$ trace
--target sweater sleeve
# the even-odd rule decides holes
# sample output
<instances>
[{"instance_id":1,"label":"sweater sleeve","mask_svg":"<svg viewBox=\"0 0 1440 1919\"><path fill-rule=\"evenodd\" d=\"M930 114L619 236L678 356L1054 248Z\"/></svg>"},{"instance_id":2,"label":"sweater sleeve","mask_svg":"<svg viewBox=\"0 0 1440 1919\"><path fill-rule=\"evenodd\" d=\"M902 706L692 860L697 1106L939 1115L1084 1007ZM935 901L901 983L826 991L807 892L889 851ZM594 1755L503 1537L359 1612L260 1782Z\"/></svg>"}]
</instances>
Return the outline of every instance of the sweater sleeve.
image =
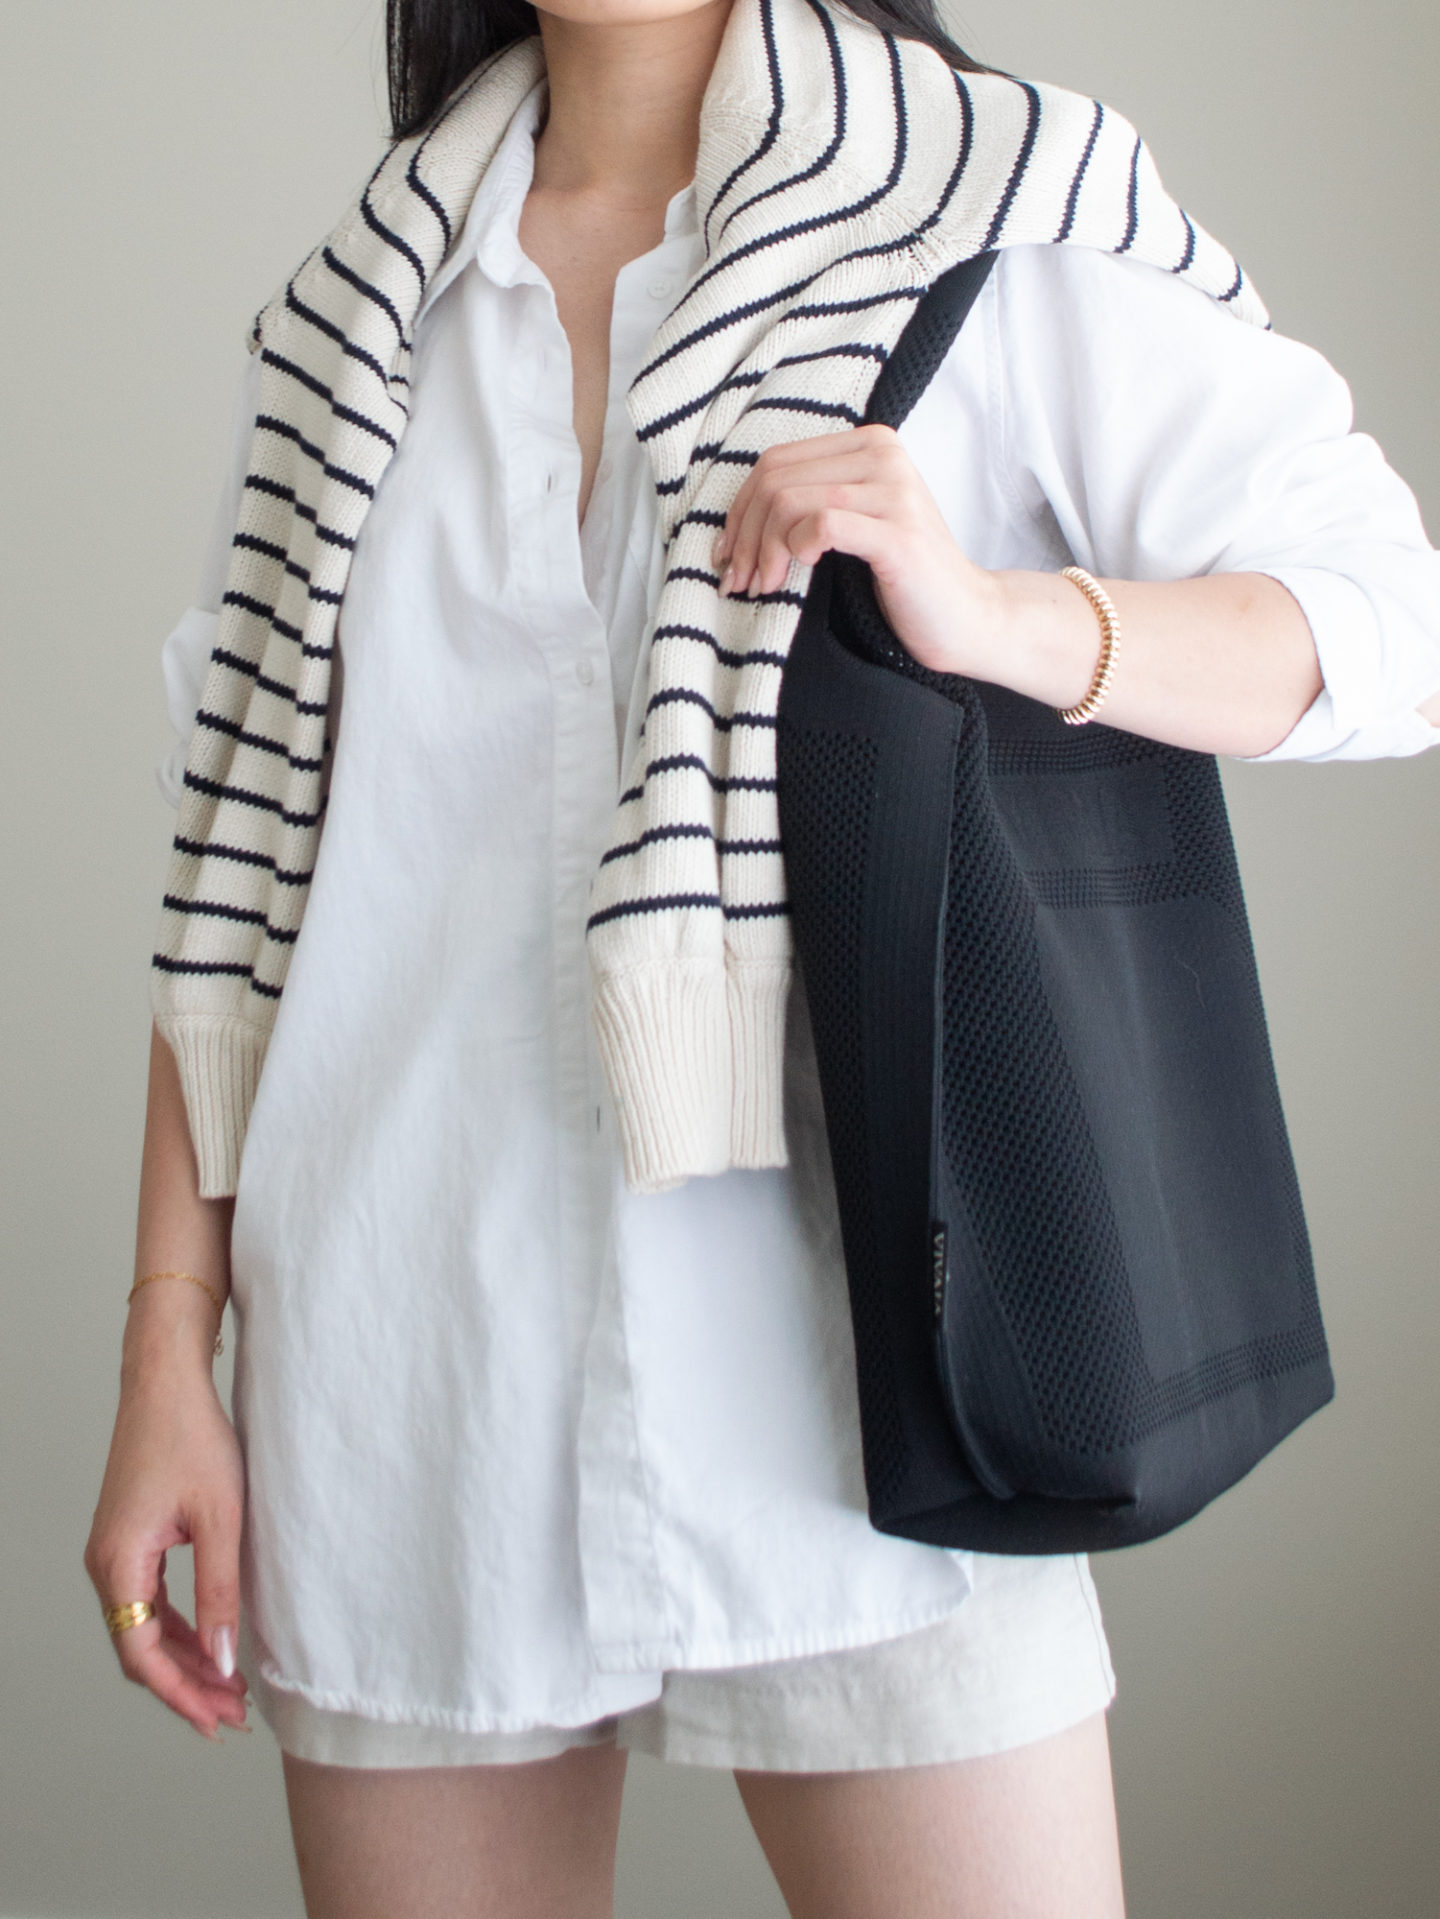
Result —
<instances>
[{"instance_id":1,"label":"sweater sleeve","mask_svg":"<svg viewBox=\"0 0 1440 1919\"><path fill-rule=\"evenodd\" d=\"M1286 738L1257 760L1362 759L1413 754L1440 743L1440 729L1416 709L1440 688L1440 557L1429 545L1415 498L1370 436L1355 431L1349 387L1319 353L1277 333L1235 323L1219 305L1156 268L1086 249L1024 248L1007 253L998 272L993 317L1004 470L1018 501L1078 563L1108 577L1159 580L1247 570L1273 575L1295 596L1311 624L1324 684L1321 693Z\"/></svg>"},{"instance_id":2,"label":"sweater sleeve","mask_svg":"<svg viewBox=\"0 0 1440 1919\"><path fill-rule=\"evenodd\" d=\"M173 745L156 768L157 785L170 806L179 807L187 751L215 638L233 535L236 526L258 396L259 355L248 355L237 387L226 471L205 553L196 602L183 613L162 646L161 663L168 716L176 737Z\"/></svg>"}]
</instances>

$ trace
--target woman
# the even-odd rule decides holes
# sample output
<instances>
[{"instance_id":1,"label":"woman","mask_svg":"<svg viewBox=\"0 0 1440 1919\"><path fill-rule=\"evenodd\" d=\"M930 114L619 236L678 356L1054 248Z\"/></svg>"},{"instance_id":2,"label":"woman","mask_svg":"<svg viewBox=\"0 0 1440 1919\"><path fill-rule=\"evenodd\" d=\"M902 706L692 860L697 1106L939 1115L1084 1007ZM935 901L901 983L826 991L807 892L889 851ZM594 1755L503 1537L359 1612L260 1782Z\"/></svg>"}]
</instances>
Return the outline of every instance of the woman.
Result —
<instances>
[{"instance_id":1,"label":"woman","mask_svg":"<svg viewBox=\"0 0 1440 1919\"><path fill-rule=\"evenodd\" d=\"M1440 739L1437 569L1408 492L1350 427L1344 387L1316 356L1265 331L1242 279L1196 229L1161 273L1173 213L1135 153L1111 182L1100 111L1050 207L1042 130L977 232L1001 251L980 305L900 432L858 426L848 401L817 400L732 471L693 432L670 485L667 410L646 388L720 263L747 272L736 180L756 188L771 150L804 149L806 84L840 37L857 89L833 146L860 201L881 193L861 77L939 76L841 11L791 0L487 9L458 4L391 12L397 131L447 126L441 105L472 69L538 26L539 43L482 71L472 98L506 100L467 204L441 205L434 254L366 202L276 305L332 363L299 365L273 320L242 391L236 461L202 598L166 650L184 762L183 858L205 803L297 815L264 766L328 782L323 855L309 872L207 829L203 853L307 898L303 920L172 892L166 910L216 940L261 919L273 1031L207 1011L157 1024L121 1409L86 1563L107 1608L155 1600L158 1617L113 1622L122 1668L207 1734L245 1719L243 1662L280 1744L307 1907L314 1914L605 1912L626 1747L731 1768L793 1912L1116 1914L1122 1909L1104 1718L1114 1684L1084 1560L1004 1561L879 1537L866 1524L841 1263L803 1001L792 993L783 1043L785 1164L767 1137L648 1161L634 1121L647 1028L616 1013L626 972L601 954L599 1043L587 1019L586 916L631 843L613 822L622 779L661 732L645 638L681 589L777 620L803 570L832 546L870 562L887 618L915 657L1070 710L1094 688L1099 628L1061 566L1093 563L1125 629L1107 723L1207 753L1316 759L1416 752ZM328 648L247 587L246 566L278 568L317 622L338 595L291 541L300 510L343 561L343 688L312 697L302 676ZM376 449L374 481L280 414L290 382ZM265 465L277 442L360 503L339 527ZM216 1306L232 1287L239 1335L232 1430L208 1379ZM976 79L959 108L974 169L1018 89ZM187 1539L196 1549L196 1629L164 1601L163 1552ZM293 677L222 656L247 618L293 650ZM215 706L226 674L287 712L273 739ZM711 328L736 419L766 419L736 350ZM864 17L971 70L926 17L875 9ZM323 274L380 332L340 331L309 299ZM939 112L908 120L915 164L942 152ZM169 946L167 978L238 970ZM358 426L340 378L386 389ZM244 751L254 776L216 780L214 754ZM245 515L275 503L287 533L278 544ZM372 245L384 287L355 270L349 243ZM442 167L397 192L443 202ZM302 707L334 747L297 747ZM828 338L869 340L870 308ZM655 1041L674 1084L690 1055Z\"/></svg>"}]
</instances>

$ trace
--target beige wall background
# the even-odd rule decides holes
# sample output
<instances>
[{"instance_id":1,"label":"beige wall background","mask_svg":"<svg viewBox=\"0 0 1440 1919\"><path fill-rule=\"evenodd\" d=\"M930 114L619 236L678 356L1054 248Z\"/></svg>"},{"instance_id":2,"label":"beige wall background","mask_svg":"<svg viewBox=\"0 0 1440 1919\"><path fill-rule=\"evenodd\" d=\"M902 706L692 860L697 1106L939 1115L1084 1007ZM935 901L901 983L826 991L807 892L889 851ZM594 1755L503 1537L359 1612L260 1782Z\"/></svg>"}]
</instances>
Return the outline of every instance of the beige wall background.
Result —
<instances>
[{"instance_id":1,"label":"beige wall background","mask_svg":"<svg viewBox=\"0 0 1440 1919\"><path fill-rule=\"evenodd\" d=\"M292 1919L301 1912L270 1733L210 1746L119 1677L80 1562L113 1412L143 1104L147 963L171 822L150 771L166 741L157 648L193 591L249 315L331 222L376 155L382 123L377 0L6 2L4 16L5 428L3 748L4 1287L0 1387L0 1915L14 1919ZM1132 1919L1431 1919L1440 1906L1440 1712L1436 1233L1440 752L1424 760L1344 767L1228 768L1227 777L1339 1379L1339 1400L1216 1507L1173 1537L1097 1567L1121 1683L1112 1725ZM1149 0L965 0L951 15L970 48L995 64L1102 94L1141 125L1179 197L1243 256L1284 330L1317 344L1353 381L1359 413L1440 526L1440 375L1437 370L1440 13L1422 0ZM622 1841L619 1909L626 1919L760 1919L782 1912L726 1775L634 1763Z\"/></svg>"}]
</instances>

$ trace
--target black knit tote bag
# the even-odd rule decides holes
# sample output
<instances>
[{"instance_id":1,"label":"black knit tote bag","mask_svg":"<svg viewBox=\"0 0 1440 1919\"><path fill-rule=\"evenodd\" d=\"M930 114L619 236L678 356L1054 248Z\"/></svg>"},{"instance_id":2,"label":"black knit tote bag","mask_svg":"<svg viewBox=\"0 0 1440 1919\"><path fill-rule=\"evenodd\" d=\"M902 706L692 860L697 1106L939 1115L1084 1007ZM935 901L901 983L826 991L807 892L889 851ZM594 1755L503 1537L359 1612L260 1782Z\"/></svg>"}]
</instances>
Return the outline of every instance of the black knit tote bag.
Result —
<instances>
[{"instance_id":1,"label":"black knit tote bag","mask_svg":"<svg viewBox=\"0 0 1440 1919\"><path fill-rule=\"evenodd\" d=\"M815 1040L850 1290L870 1519L879 1530L939 1545L1018 1554L1088 1551L1137 1543L1176 1527L1236 1480L1334 1393L1302 1206L1277 1087L1241 886L1215 759L1092 723L1072 729L1051 708L989 685L926 671L905 652L880 613L867 564L832 551L817 565L784 674L778 719L779 810L795 943ZM898 427L940 363L993 264L987 255L942 275L919 305L873 391L866 418Z\"/></svg>"}]
</instances>

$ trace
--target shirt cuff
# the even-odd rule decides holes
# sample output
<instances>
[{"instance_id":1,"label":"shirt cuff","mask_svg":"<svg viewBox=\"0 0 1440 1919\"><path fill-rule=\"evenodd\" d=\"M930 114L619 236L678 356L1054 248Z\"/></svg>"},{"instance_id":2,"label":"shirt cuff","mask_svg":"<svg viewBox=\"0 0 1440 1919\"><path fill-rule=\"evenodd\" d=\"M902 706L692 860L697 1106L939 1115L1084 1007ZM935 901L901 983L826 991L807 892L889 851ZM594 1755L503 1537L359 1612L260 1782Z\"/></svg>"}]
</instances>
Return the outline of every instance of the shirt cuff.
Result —
<instances>
[{"instance_id":1,"label":"shirt cuff","mask_svg":"<svg viewBox=\"0 0 1440 1919\"><path fill-rule=\"evenodd\" d=\"M1235 756L1260 763L1272 760L1317 759L1331 756L1356 734L1373 726L1382 679L1383 645L1378 617L1368 596L1350 577L1334 571L1311 567L1256 568L1284 585L1303 610L1313 637L1323 682L1322 690L1285 738L1264 754ZM1360 757L1378 756L1397 749L1371 745ZM1398 749L1404 753L1420 750L1418 742ZM1418 723L1427 728L1429 723L1416 713Z\"/></svg>"}]
</instances>

